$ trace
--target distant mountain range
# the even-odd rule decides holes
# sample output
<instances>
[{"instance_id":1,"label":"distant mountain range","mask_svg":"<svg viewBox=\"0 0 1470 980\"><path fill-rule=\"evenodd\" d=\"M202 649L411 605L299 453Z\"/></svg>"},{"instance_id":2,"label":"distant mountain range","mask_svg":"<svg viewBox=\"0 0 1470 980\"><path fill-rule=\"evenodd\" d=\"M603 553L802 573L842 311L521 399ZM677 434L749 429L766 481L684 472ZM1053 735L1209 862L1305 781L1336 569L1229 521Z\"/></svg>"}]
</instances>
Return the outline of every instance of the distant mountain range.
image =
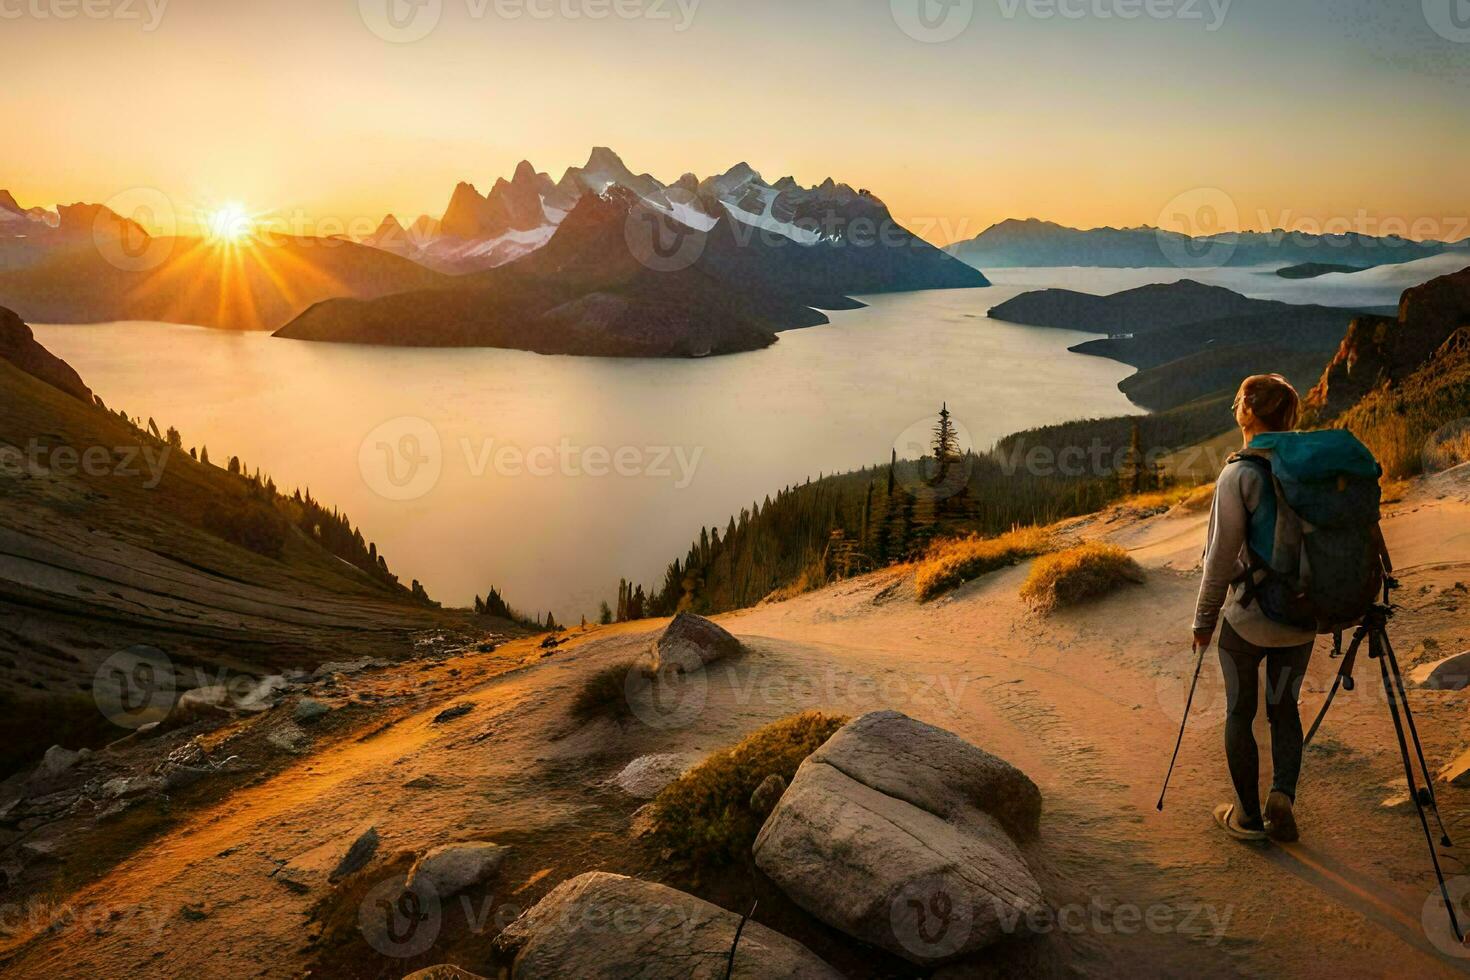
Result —
<instances>
[{"instance_id":1,"label":"distant mountain range","mask_svg":"<svg viewBox=\"0 0 1470 980\"><path fill-rule=\"evenodd\" d=\"M1464 250L1470 259L1470 239L1449 243L1434 241L1419 242L1394 236L1378 237L1357 234L1317 235L1280 230L1193 237L1152 227L1078 229L1032 218L1002 220L975 238L948 246L947 252L978 268L1029 267L1093 267L1126 268L1332 264L1362 268L1411 261L1439 254L1452 249Z\"/></svg>"},{"instance_id":2,"label":"distant mountain range","mask_svg":"<svg viewBox=\"0 0 1470 980\"><path fill-rule=\"evenodd\" d=\"M386 297L372 302L332 301L318 305L279 331L278 336L300 339L423 346L493 346L609 356L698 356L754 349L774 342L777 331L827 322L820 310L853 308L853 294L989 285L983 275L904 230L877 196L831 181L805 189L788 177L769 185L745 163L703 181L688 173L672 186L630 171L613 151L597 147L584 167L572 167L557 184L525 162L483 197L468 184L457 186L443 219L420 218L413 226L431 237L416 241L393 216L387 218L370 244L437 267L485 265L489 268L459 277L446 289Z\"/></svg>"},{"instance_id":3,"label":"distant mountain range","mask_svg":"<svg viewBox=\"0 0 1470 980\"><path fill-rule=\"evenodd\" d=\"M1059 288L1027 292L989 310L991 318L1024 324L1105 333L1110 336L1074 345L1073 351L1115 359L1141 369L1118 386L1135 403L1156 411L1166 411L1205 398L1217 398L1252 373L1282 372L1304 391L1316 382L1340 341L1353 311L1330 307L1290 304L1246 297L1230 290L1185 279L1175 283L1147 285L1103 297Z\"/></svg>"},{"instance_id":4,"label":"distant mountain range","mask_svg":"<svg viewBox=\"0 0 1470 980\"><path fill-rule=\"evenodd\" d=\"M144 229L99 205L79 205L54 214L26 212L7 194L0 198L0 302L42 323L150 319L249 329L278 329L281 337L419 346L503 346L547 352L615 356L697 356L753 349L773 343L777 331L827 322L822 310L854 308L853 294L989 285L984 275L905 230L875 195L830 180L806 189L788 177L769 185L746 163L703 181L688 173L670 186L631 170L608 148L595 148L584 167L571 167L558 182L524 162L483 195L469 182L457 185L441 218L422 216L406 227L391 214L361 244L341 239L283 238L224 246L193 238L150 238ZM157 251L158 262L131 261Z\"/></svg>"}]
</instances>

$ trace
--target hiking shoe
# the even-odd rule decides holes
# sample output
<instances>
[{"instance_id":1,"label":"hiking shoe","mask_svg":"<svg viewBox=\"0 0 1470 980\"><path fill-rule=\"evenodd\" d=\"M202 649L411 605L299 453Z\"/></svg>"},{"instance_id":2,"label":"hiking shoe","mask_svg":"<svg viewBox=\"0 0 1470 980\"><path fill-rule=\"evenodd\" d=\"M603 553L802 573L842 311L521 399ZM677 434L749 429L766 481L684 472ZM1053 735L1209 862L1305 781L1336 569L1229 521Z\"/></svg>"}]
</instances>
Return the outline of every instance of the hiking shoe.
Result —
<instances>
[{"instance_id":1,"label":"hiking shoe","mask_svg":"<svg viewBox=\"0 0 1470 980\"><path fill-rule=\"evenodd\" d=\"M1293 811L1293 802L1285 793L1273 790L1269 795L1264 811L1266 832L1271 839L1287 843L1299 841L1299 834Z\"/></svg>"},{"instance_id":2,"label":"hiking shoe","mask_svg":"<svg viewBox=\"0 0 1470 980\"><path fill-rule=\"evenodd\" d=\"M1239 840L1251 842L1264 842L1267 838L1266 832L1261 829L1255 829L1247 827L1242 824L1236 805L1227 803L1218 805L1214 811L1214 817L1217 824L1227 833Z\"/></svg>"}]
</instances>

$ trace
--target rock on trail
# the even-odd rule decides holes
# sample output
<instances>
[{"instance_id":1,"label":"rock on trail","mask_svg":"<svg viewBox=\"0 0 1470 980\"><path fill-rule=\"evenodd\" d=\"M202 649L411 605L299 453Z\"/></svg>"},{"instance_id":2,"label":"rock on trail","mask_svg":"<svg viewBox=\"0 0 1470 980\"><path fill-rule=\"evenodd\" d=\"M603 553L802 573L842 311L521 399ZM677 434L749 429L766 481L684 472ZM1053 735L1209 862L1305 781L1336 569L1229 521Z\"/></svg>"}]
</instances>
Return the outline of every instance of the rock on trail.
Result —
<instances>
[{"instance_id":1,"label":"rock on trail","mask_svg":"<svg viewBox=\"0 0 1470 980\"><path fill-rule=\"evenodd\" d=\"M892 711L878 711L853 720L803 763L754 842L755 863L795 902L817 918L861 941L880 947L923 966L959 958L1026 929L1027 922L1045 911L1041 890L1009 832L1026 837L1035 834L1041 798L1034 784L1017 769L951 734Z\"/></svg>"},{"instance_id":2,"label":"rock on trail","mask_svg":"<svg viewBox=\"0 0 1470 980\"><path fill-rule=\"evenodd\" d=\"M747 980L838 980L839 974L799 943L751 920L741 927L741 916L670 887L605 872L589 872L561 883L496 938L497 946L514 956L510 972L512 980L554 977L636 977L640 980L721 980L726 977L732 945L736 951L730 976Z\"/></svg>"}]
</instances>

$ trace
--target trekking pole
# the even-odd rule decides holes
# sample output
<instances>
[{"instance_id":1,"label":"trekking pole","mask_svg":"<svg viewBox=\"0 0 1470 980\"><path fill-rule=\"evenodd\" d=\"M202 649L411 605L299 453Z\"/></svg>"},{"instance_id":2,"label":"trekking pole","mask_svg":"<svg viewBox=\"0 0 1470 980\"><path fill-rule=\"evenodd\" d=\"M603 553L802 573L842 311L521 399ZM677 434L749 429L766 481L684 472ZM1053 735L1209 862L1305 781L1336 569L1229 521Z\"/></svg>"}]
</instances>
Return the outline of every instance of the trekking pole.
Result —
<instances>
[{"instance_id":1,"label":"trekking pole","mask_svg":"<svg viewBox=\"0 0 1470 980\"><path fill-rule=\"evenodd\" d=\"M1159 800L1155 808L1161 812L1164 807L1164 798L1182 743L1188 716L1200 674L1207 646L1199 646L1198 658L1187 698L1176 744L1168 769Z\"/></svg>"}]
</instances>

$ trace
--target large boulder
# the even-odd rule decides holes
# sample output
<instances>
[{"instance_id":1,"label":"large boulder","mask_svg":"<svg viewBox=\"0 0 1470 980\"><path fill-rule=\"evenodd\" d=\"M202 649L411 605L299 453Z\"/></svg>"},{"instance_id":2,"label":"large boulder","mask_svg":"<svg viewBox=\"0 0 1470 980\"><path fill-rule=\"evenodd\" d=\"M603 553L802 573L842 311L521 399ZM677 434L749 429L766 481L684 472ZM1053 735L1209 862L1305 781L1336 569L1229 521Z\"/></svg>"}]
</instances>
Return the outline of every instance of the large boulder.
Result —
<instances>
[{"instance_id":1,"label":"large boulder","mask_svg":"<svg viewBox=\"0 0 1470 980\"><path fill-rule=\"evenodd\" d=\"M739 640L714 622L691 613L681 611L652 644L652 667L656 672L668 668L683 672L699 669L718 660L739 654L741 647Z\"/></svg>"},{"instance_id":2,"label":"large boulder","mask_svg":"<svg viewBox=\"0 0 1470 980\"><path fill-rule=\"evenodd\" d=\"M1035 783L1016 767L945 730L920 722L894 710L868 712L841 728L809 758L830 766L860 783L925 810L947 821L958 822L975 810L994 816L1014 837L1027 838L1037 834L1041 807L1041 794Z\"/></svg>"},{"instance_id":3,"label":"large boulder","mask_svg":"<svg viewBox=\"0 0 1470 980\"><path fill-rule=\"evenodd\" d=\"M844 727L803 763L761 830L753 847L756 864L797 904L816 917L862 942L881 947L922 966L931 966L968 955L1007 936L1025 931L1045 914L1042 892L1010 834L1035 834L1040 798L1035 785L1012 766L942 730L888 711L865 715Z\"/></svg>"},{"instance_id":4,"label":"large boulder","mask_svg":"<svg viewBox=\"0 0 1470 980\"><path fill-rule=\"evenodd\" d=\"M652 799L666 786L676 780L698 759L688 754L672 754L666 753L642 756L630 762L612 779L612 783L629 795L639 799Z\"/></svg>"},{"instance_id":5,"label":"large boulder","mask_svg":"<svg viewBox=\"0 0 1470 980\"><path fill-rule=\"evenodd\" d=\"M800 944L755 922L746 923L735 946L741 916L666 886L604 872L590 872L561 883L501 933L495 942L513 957L510 978L562 977L655 980L717 980L729 976L746 980L837 980L840 975ZM732 945L736 951L732 970L727 973Z\"/></svg>"},{"instance_id":6,"label":"large boulder","mask_svg":"<svg viewBox=\"0 0 1470 980\"><path fill-rule=\"evenodd\" d=\"M415 891L421 887L430 889L429 893L442 898L454 895L486 880L497 872L509 849L489 842L470 842L440 846L430 850L417 860L411 869L405 883L405 891Z\"/></svg>"},{"instance_id":7,"label":"large boulder","mask_svg":"<svg viewBox=\"0 0 1470 980\"><path fill-rule=\"evenodd\" d=\"M1410 671L1409 680L1414 686L1425 689L1458 691L1470 686L1470 650L1437 661L1421 665Z\"/></svg>"}]
</instances>

